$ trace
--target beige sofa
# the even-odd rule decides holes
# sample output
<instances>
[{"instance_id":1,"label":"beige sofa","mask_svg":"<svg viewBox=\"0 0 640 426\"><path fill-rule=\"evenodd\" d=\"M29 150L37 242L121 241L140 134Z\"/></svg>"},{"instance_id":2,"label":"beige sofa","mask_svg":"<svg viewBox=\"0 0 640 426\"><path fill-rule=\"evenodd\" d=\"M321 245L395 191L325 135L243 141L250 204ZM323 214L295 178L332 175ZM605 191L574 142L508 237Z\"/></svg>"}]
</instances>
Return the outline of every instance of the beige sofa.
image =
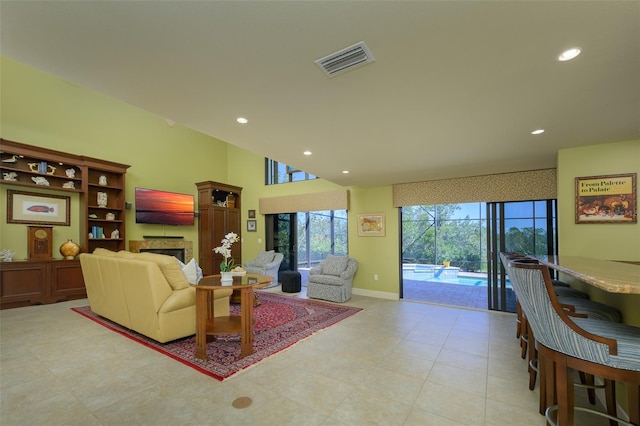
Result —
<instances>
[{"instance_id":1,"label":"beige sofa","mask_svg":"<svg viewBox=\"0 0 640 426\"><path fill-rule=\"evenodd\" d=\"M91 254L84 253L79 256L89 301L93 312L110 320L162 343L195 334L195 289L191 287L177 259L171 256L151 253L133 253L125 251L115 252L104 249L97 249ZM229 300L232 290L223 289L214 292L214 308L215 316L229 316Z\"/></svg>"}]
</instances>

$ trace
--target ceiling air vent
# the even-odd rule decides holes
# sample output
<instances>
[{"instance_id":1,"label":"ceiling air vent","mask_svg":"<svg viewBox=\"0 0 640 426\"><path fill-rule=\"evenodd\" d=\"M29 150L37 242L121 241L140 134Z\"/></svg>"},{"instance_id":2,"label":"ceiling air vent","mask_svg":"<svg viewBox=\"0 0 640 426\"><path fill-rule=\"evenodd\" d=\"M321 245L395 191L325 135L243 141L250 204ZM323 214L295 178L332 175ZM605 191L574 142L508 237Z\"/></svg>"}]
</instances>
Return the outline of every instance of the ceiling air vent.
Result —
<instances>
[{"instance_id":1,"label":"ceiling air vent","mask_svg":"<svg viewBox=\"0 0 640 426\"><path fill-rule=\"evenodd\" d=\"M350 70L367 64L376 61L364 42L360 42L356 44L314 61L324 72L328 77L332 77Z\"/></svg>"}]
</instances>

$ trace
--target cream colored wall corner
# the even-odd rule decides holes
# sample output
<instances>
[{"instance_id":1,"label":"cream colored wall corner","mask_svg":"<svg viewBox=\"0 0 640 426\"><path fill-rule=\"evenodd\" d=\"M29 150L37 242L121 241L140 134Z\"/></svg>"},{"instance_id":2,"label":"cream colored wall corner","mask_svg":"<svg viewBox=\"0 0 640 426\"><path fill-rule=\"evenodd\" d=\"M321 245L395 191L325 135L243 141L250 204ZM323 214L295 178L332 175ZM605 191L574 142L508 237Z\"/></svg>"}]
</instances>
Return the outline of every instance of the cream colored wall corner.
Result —
<instances>
[{"instance_id":1,"label":"cream colored wall corner","mask_svg":"<svg viewBox=\"0 0 640 426\"><path fill-rule=\"evenodd\" d=\"M559 254L567 256L579 256L596 259L640 261L640 223L630 224L575 224L575 178L580 177L627 173L637 173L640 179L640 141L636 140L560 150L558 154L558 176ZM579 282L567 276L562 276L565 280L570 281L573 286L587 292L593 300L602 302L619 309L623 315L623 322L640 326L640 312L637 308L640 304L640 295L624 295L608 293L597 289L592 286Z\"/></svg>"},{"instance_id":2,"label":"cream colored wall corner","mask_svg":"<svg viewBox=\"0 0 640 426\"><path fill-rule=\"evenodd\" d=\"M68 83L57 78L0 56L1 111L0 122L3 138L71 153L84 155L132 165L126 176L126 200L133 203L135 186L197 195L195 182L207 180L227 181L227 144L179 125L170 128L164 118ZM17 260L27 256L27 237L25 225L6 224L6 185L0 185L1 208L0 219L0 248L7 248L17 252ZM156 225L137 225L133 209L127 213L126 240L139 240L145 235L184 236L185 240L193 241L197 252L197 225L190 227L175 227ZM69 237L79 242L79 203L77 194L72 194L71 227L56 226L53 230L54 256L60 256L56 249Z\"/></svg>"}]
</instances>

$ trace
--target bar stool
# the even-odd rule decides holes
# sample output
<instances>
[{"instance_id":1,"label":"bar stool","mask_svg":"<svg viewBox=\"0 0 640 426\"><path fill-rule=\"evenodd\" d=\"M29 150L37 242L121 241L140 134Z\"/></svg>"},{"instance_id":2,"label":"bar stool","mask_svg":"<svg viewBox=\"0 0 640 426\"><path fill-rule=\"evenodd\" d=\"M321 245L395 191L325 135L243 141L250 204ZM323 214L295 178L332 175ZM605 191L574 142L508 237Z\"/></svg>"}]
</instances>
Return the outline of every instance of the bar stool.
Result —
<instances>
[{"instance_id":1,"label":"bar stool","mask_svg":"<svg viewBox=\"0 0 640 426\"><path fill-rule=\"evenodd\" d=\"M627 325L587 318L570 317L560 304L554 292L548 268L544 265L522 262L515 260L509 262L509 274L515 291L520 300L523 310L536 337L542 361L541 382L551 380L555 386L545 386L547 408L544 413L549 424L573 425L575 410L584 411L602 416L626 425L640 425L640 328ZM604 378L606 387L607 413L583 407L574 407L574 391L573 370ZM616 417L615 388L615 381L626 383L630 423ZM554 399L554 392L557 396L557 404L549 405ZM557 424L553 414L557 413Z\"/></svg>"},{"instance_id":2,"label":"bar stool","mask_svg":"<svg viewBox=\"0 0 640 426\"><path fill-rule=\"evenodd\" d=\"M572 316L585 318L589 318L619 323L621 320L621 315L619 311L604 304L580 298L572 297L565 297L557 296L558 300L563 308ZM525 315L521 311L521 318L520 327L522 328L520 341L522 350L521 357L528 360L529 384L529 389L534 390L540 368L539 361L539 356L536 346L535 335L529 326ZM595 385L593 376L580 372L581 385L587 389L588 399L593 406L596 402L595 389L603 388L603 386ZM508 274L508 261L515 260L522 263L536 264L540 263L537 259L505 255L501 255L501 259ZM545 387L541 378L540 395L540 411L542 415L546 408L545 391ZM558 295L558 287L553 285L554 294Z\"/></svg>"}]
</instances>

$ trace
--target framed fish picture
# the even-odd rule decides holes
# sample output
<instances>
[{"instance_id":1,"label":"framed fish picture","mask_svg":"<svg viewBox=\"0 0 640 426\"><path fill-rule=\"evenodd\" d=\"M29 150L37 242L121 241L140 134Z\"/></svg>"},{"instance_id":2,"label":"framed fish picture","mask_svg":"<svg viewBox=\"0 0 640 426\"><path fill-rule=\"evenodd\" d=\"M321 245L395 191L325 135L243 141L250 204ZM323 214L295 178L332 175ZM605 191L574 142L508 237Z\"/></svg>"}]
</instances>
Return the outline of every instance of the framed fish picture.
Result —
<instances>
[{"instance_id":1,"label":"framed fish picture","mask_svg":"<svg viewBox=\"0 0 640 426\"><path fill-rule=\"evenodd\" d=\"M38 224L70 226L70 197L57 195L17 191L7 189L7 223Z\"/></svg>"}]
</instances>

